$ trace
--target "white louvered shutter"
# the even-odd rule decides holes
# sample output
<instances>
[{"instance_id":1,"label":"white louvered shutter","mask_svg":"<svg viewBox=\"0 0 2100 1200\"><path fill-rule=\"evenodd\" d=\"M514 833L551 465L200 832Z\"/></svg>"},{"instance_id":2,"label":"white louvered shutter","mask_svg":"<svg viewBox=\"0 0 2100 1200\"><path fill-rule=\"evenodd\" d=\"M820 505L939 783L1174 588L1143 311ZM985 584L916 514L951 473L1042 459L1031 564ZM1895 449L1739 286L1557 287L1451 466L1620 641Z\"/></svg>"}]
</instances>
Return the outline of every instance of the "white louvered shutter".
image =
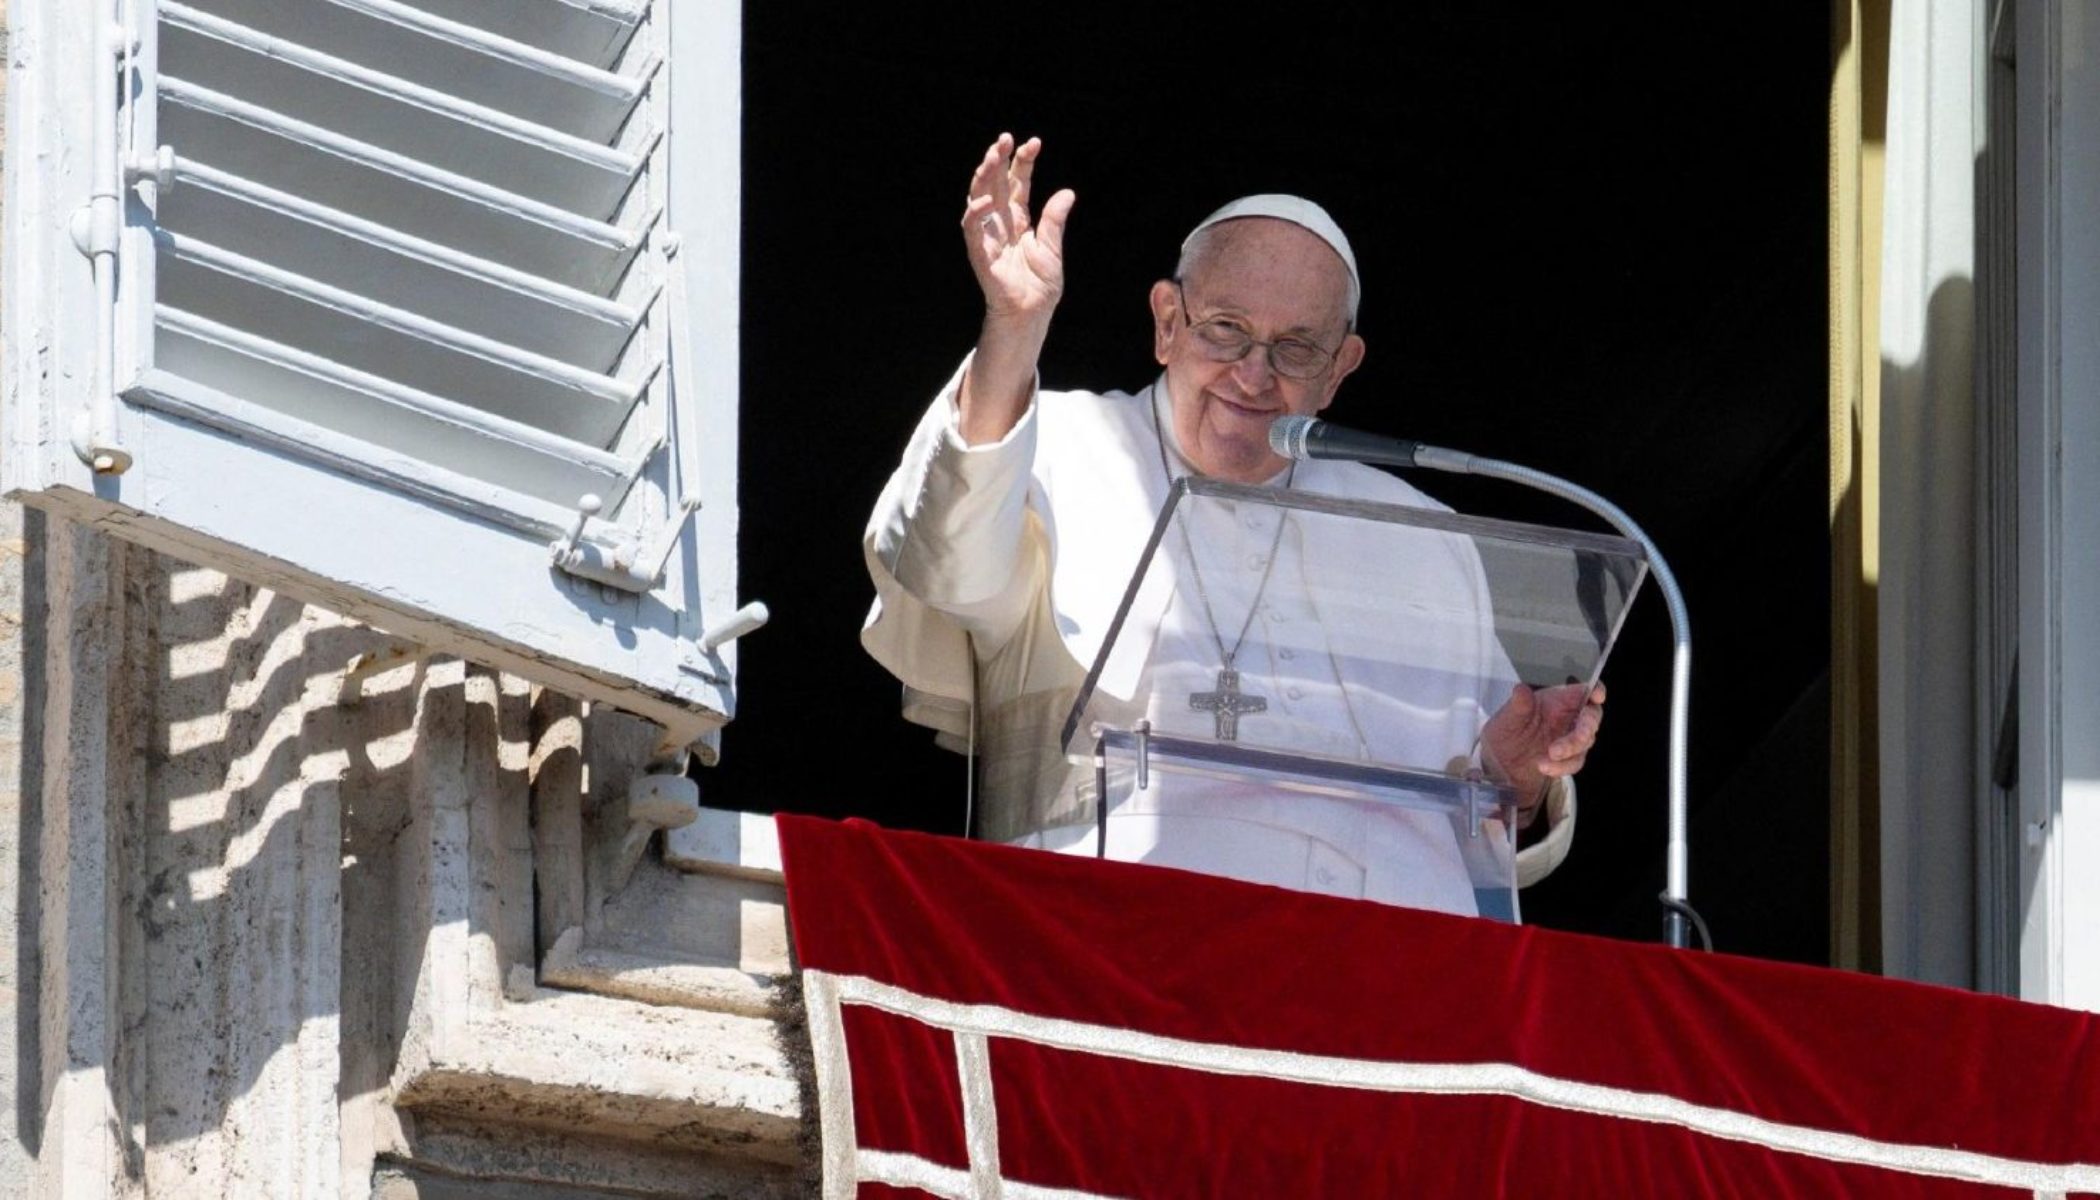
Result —
<instances>
[{"instance_id":1,"label":"white louvered shutter","mask_svg":"<svg viewBox=\"0 0 2100 1200\"><path fill-rule=\"evenodd\" d=\"M16 0L8 201L7 487L32 502L366 619L401 635L649 716L683 736L700 736L730 715L733 644L701 645L734 611L739 8L711 0L655 0Z\"/></svg>"}]
</instances>

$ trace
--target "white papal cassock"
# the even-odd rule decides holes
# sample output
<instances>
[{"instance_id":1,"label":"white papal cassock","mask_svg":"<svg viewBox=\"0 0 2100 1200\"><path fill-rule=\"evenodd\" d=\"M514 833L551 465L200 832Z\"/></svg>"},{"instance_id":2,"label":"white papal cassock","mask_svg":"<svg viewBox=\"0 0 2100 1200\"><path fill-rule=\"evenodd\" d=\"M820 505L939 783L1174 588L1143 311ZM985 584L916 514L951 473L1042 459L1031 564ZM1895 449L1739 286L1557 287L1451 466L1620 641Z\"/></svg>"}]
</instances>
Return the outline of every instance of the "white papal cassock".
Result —
<instances>
[{"instance_id":1,"label":"white papal cassock","mask_svg":"<svg viewBox=\"0 0 2100 1200\"><path fill-rule=\"evenodd\" d=\"M905 684L904 713L958 750L967 744L971 697L981 703L979 834L1091 853L1091 769L1068 764L1058 737L1090 663L1097 657L1174 475L1187 474L1167 420L1154 421L1154 388L1137 393L1042 392L1002 441L968 448L956 428L957 371L921 420L871 519L864 546L878 595L862 635L867 650ZM1270 508L1213 501L1185 507L1184 525L1215 619L1206 616L1187 579L1142 594L1097 689L1096 707L1122 705L1121 721L1149 717L1158 731L1209 735L1211 716L1190 711L1186 696L1213 686L1220 652L1249 623L1237 660L1245 690L1265 696L1260 743L1333 758L1439 764L1474 753L1481 720L1507 696L1514 674L1492 632L1492 616L1478 562L1462 538L1420 534L1421 553L1403 563L1337 546ZM1144 792L1112 780L1109 855L1314 891L1457 912L1474 912L1474 895L1450 821L1441 815L1275 792L1258 786L1154 771ZM1476 616L1431 637L1440 661L1405 677L1366 675L1383 656L1351 643L1368 631L1318 610L1323 572L1389 572L1370 590L1404 605L1406 592L1477 595ZM1296 467L1292 488L1341 497L1445 510L1402 480L1358 464L1311 460ZM1540 879L1564 858L1575 824L1572 782L1563 781L1547 799L1548 836L1517 856L1518 883ZM1453 693L1451 679L1492 680L1484 694Z\"/></svg>"}]
</instances>

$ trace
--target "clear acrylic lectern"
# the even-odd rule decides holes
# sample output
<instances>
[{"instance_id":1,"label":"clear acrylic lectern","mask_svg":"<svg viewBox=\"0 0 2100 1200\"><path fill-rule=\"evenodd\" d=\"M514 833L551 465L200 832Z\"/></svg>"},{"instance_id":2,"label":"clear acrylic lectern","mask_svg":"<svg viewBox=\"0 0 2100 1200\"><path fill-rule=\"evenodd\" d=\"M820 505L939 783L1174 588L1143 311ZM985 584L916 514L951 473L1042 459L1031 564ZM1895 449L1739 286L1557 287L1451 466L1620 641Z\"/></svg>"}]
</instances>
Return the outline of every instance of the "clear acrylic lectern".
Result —
<instances>
[{"instance_id":1,"label":"clear acrylic lectern","mask_svg":"<svg viewBox=\"0 0 2100 1200\"><path fill-rule=\"evenodd\" d=\"M1516 685L1587 690L1596 681L1647 566L1638 544L1621 538L1282 490L1184 478L1173 486L1112 623L1060 731L1065 783L1057 795L1004 812L980 812L983 835L1042 847L1175 866L1307 890L1515 920L1516 804L1483 731L1510 702Z\"/></svg>"}]
</instances>

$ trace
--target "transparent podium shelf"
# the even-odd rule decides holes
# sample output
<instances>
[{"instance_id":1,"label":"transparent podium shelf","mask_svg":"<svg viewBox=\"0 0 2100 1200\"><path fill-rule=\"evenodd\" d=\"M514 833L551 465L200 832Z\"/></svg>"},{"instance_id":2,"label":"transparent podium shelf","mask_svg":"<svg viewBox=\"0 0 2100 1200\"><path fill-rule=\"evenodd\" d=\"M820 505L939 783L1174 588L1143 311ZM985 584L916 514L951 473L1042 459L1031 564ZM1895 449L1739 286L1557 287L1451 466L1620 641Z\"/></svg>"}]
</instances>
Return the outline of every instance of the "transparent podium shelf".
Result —
<instances>
[{"instance_id":1,"label":"transparent podium shelf","mask_svg":"<svg viewBox=\"0 0 2100 1200\"><path fill-rule=\"evenodd\" d=\"M1619 538L1306 493L1184 478L1172 488L1104 640L1057 733L1062 782L980 813L980 833L1001 840L1222 874L1288 887L1452 911L1514 916L1515 807L1531 799L1510 785L1512 764L1568 730L1600 673L1647 567L1638 544Z\"/></svg>"}]
</instances>

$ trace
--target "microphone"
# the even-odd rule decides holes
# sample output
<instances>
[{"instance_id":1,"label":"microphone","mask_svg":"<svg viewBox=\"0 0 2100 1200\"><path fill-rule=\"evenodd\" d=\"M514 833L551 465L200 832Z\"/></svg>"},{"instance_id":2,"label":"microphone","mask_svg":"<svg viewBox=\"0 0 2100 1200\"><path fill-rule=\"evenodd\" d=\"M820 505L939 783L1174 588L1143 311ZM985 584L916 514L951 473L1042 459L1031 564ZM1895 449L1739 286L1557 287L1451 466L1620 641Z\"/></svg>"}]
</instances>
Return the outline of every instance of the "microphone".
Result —
<instances>
[{"instance_id":1,"label":"microphone","mask_svg":"<svg viewBox=\"0 0 2100 1200\"><path fill-rule=\"evenodd\" d=\"M1269 432L1269 446L1280 457L1296 461L1315 459L1335 459L1385 464L1404 468L1418 466L1422 451L1434 449L1418 442L1342 427L1307 415L1287 414L1272 421Z\"/></svg>"}]
</instances>

